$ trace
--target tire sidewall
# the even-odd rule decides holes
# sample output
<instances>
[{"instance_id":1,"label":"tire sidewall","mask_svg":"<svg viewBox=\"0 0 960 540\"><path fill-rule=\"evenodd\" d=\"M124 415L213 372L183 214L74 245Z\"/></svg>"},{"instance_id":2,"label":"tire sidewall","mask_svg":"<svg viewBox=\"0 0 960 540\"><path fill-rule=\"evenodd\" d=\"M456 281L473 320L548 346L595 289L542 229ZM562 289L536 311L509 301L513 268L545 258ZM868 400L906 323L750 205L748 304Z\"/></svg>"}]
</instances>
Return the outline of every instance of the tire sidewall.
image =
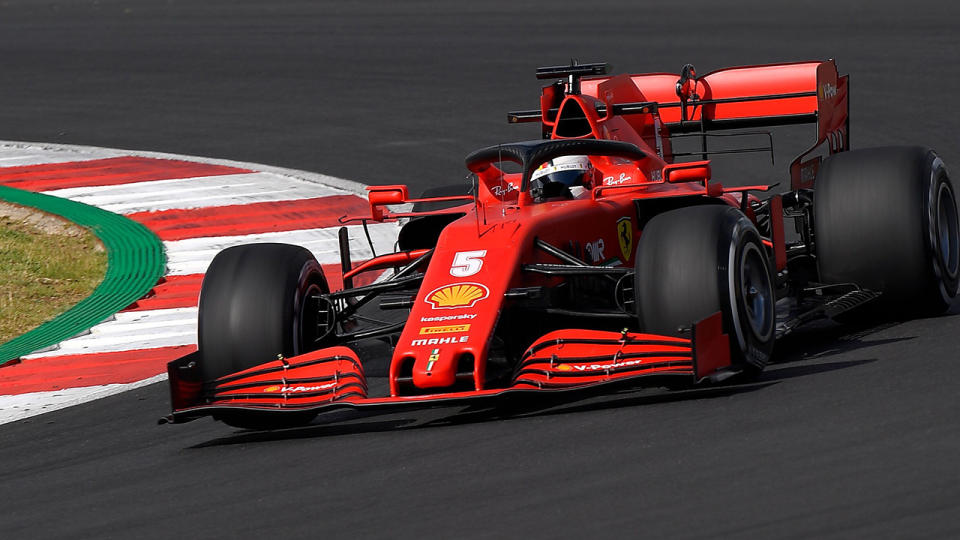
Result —
<instances>
[{"instance_id":1,"label":"tire sidewall","mask_svg":"<svg viewBox=\"0 0 960 540\"><path fill-rule=\"evenodd\" d=\"M942 256L941 235L939 234L940 218L951 219L951 217L940 215L939 208L942 197L949 197L953 211L952 222L953 230L957 230L957 212L956 199L942 159L930 151L925 162L924 177L927 181L927 188L924 192L925 226L930 263L933 274L933 285L937 289L933 295L937 296L944 306L949 306L957 292L960 273L955 262L945 261ZM952 258L957 258L957 247L955 239L951 244Z\"/></svg>"},{"instance_id":2,"label":"tire sidewall","mask_svg":"<svg viewBox=\"0 0 960 540\"><path fill-rule=\"evenodd\" d=\"M738 360L759 368L769 363L775 338L775 300L773 286L773 279L763 245L758 232L750 220L738 212L730 212L732 223L728 222L721 237L727 241L718 242L718 261L725 261L725 269L717 273L723 301L729 307L723 310L725 330L730 337L734 351L739 350L741 356ZM750 321L747 301L743 293L744 287L744 265L749 257L761 264L761 273L765 289L760 291L767 298L763 302L766 315L758 331Z\"/></svg>"},{"instance_id":3,"label":"tire sidewall","mask_svg":"<svg viewBox=\"0 0 960 540\"><path fill-rule=\"evenodd\" d=\"M296 291L293 301L292 319L291 323L293 356L309 352L315 345L306 341L311 337L306 335L304 324L304 309L307 298L312 294L324 294L329 292L327 284L321 267L317 260L312 257L304 262L297 277L296 286Z\"/></svg>"}]
</instances>

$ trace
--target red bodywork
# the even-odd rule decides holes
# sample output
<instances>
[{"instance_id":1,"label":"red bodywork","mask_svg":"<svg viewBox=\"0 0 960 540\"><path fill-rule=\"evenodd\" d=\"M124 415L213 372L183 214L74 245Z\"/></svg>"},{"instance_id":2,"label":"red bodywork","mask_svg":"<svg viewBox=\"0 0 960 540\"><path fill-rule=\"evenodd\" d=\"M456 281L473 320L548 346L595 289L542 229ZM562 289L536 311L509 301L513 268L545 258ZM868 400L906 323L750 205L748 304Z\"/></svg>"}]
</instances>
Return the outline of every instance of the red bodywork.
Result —
<instances>
[{"instance_id":1,"label":"red bodywork","mask_svg":"<svg viewBox=\"0 0 960 540\"><path fill-rule=\"evenodd\" d=\"M830 153L847 149L847 77L839 77L833 61L730 68L679 83L677 74L649 74L586 78L579 82L579 93L564 92L559 83L543 88L539 118L512 121L539 121L549 139L622 141L636 146L639 155L589 155L597 173L586 191L573 198L537 201L524 189L529 173L505 173L496 159L468 158L468 167L476 176L475 196L413 199L404 185L369 187L370 213L342 220L368 222L450 214L461 217L444 226L434 249L412 249L378 257L349 269L345 277L422 261L423 278L395 344L389 368L389 396L369 396L363 366L354 350L345 346L328 347L288 359L269 359L263 364L203 386L190 365L202 351L169 364L175 422L229 410L284 411L346 407L388 406L478 398L514 392L544 392L633 380L661 384L663 380L697 382L735 372L719 314L694 322L687 337L657 336L634 331L613 320L606 329L555 328L526 343L509 379L491 382L487 365L505 325L522 325L536 317L536 310L514 315L515 299L530 291L548 290L563 278L528 269L562 262L536 245L544 242L591 266L632 269L642 225L637 201L683 197L711 198L743 209L752 218L750 206L742 201L748 191L765 192L769 186L725 187L711 178L710 161L675 162L670 142L671 133L743 126L817 122L816 143L790 165L792 187L810 186L820 158L806 158L824 143ZM776 196L770 237L763 239L775 268L782 269L785 259L780 199ZM431 212L391 212L390 205L446 202L453 207ZM618 104L633 103L634 112L618 114Z\"/></svg>"}]
</instances>

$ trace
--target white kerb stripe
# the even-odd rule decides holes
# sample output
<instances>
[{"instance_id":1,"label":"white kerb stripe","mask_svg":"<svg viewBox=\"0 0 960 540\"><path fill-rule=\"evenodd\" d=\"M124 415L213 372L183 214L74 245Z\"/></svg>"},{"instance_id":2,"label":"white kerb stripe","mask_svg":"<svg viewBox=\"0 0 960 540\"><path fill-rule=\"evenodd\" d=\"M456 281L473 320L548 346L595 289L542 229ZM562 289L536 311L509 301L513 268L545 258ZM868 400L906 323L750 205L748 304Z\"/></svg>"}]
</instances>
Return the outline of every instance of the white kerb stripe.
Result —
<instances>
[{"instance_id":1,"label":"white kerb stripe","mask_svg":"<svg viewBox=\"0 0 960 540\"><path fill-rule=\"evenodd\" d=\"M71 156L66 161L76 161L125 156L138 156L158 159L181 160L240 168L286 176L339 189L362 196L366 195L365 184L354 181L313 172L254 163L205 157L136 150L123 150L89 146L17 141L0 141L0 152L6 152L10 155L23 154L34 154L50 156L50 163L59 161L61 156Z\"/></svg>"},{"instance_id":2,"label":"white kerb stripe","mask_svg":"<svg viewBox=\"0 0 960 540\"><path fill-rule=\"evenodd\" d=\"M70 162L95 160L107 157L117 157L121 154L99 155L81 155L49 152L38 149L28 152L22 149L4 146L0 146L0 167L13 167L52 164Z\"/></svg>"},{"instance_id":3,"label":"white kerb stripe","mask_svg":"<svg viewBox=\"0 0 960 540\"><path fill-rule=\"evenodd\" d=\"M299 245L308 248L321 264L335 264L340 262L338 236L338 228L327 228L277 232L240 236L206 237L164 242L167 256L167 275L179 275L204 273L216 254L226 248L243 244L275 242ZM378 223L367 226L377 254L392 253L400 227L399 223ZM354 225L348 227L352 260L368 259L372 257L362 226Z\"/></svg>"},{"instance_id":4,"label":"white kerb stripe","mask_svg":"<svg viewBox=\"0 0 960 540\"><path fill-rule=\"evenodd\" d=\"M352 194L346 191L278 174L259 172L255 173L211 176L152 181L113 185L70 188L47 191L47 195L66 198L117 213L126 214L145 211L200 208L313 198Z\"/></svg>"},{"instance_id":5,"label":"white kerb stripe","mask_svg":"<svg viewBox=\"0 0 960 540\"><path fill-rule=\"evenodd\" d=\"M116 313L112 319L92 327L88 333L63 341L51 349L25 356L27 360L35 358L80 354L100 353L195 344L197 329L197 307L192 307Z\"/></svg>"},{"instance_id":6,"label":"white kerb stripe","mask_svg":"<svg viewBox=\"0 0 960 540\"><path fill-rule=\"evenodd\" d=\"M163 373L153 377L133 383L71 388L52 391L38 392L16 395L0 396L0 424L6 423L80 404L166 380L167 374Z\"/></svg>"}]
</instances>

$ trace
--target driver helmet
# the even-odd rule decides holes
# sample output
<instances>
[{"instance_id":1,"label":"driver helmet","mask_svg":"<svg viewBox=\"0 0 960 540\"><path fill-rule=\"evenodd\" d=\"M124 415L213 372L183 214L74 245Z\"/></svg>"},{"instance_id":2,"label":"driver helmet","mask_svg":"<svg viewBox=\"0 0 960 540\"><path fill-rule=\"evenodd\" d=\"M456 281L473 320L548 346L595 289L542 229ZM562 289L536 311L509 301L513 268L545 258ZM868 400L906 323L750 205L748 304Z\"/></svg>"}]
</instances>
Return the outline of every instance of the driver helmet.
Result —
<instances>
[{"instance_id":1,"label":"driver helmet","mask_svg":"<svg viewBox=\"0 0 960 540\"><path fill-rule=\"evenodd\" d=\"M591 182L593 167L588 157L584 155L568 155L558 157L544 163L534 171L531 177L531 192L535 199L540 199L548 197L570 195L570 188L587 186Z\"/></svg>"}]
</instances>

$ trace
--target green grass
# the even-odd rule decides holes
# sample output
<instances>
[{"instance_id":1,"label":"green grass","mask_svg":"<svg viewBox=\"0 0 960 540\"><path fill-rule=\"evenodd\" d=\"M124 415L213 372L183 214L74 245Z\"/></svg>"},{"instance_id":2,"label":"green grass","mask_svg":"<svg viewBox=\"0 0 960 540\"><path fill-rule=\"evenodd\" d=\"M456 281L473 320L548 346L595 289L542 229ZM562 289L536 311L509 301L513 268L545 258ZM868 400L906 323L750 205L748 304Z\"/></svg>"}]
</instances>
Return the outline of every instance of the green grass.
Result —
<instances>
[{"instance_id":1,"label":"green grass","mask_svg":"<svg viewBox=\"0 0 960 540\"><path fill-rule=\"evenodd\" d=\"M88 230L73 226L65 226L61 220L46 215L37 223L0 214L0 343L4 343L53 318L89 295L101 281L106 271L107 255L97 238Z\"/></svg>"}]
</instances>

